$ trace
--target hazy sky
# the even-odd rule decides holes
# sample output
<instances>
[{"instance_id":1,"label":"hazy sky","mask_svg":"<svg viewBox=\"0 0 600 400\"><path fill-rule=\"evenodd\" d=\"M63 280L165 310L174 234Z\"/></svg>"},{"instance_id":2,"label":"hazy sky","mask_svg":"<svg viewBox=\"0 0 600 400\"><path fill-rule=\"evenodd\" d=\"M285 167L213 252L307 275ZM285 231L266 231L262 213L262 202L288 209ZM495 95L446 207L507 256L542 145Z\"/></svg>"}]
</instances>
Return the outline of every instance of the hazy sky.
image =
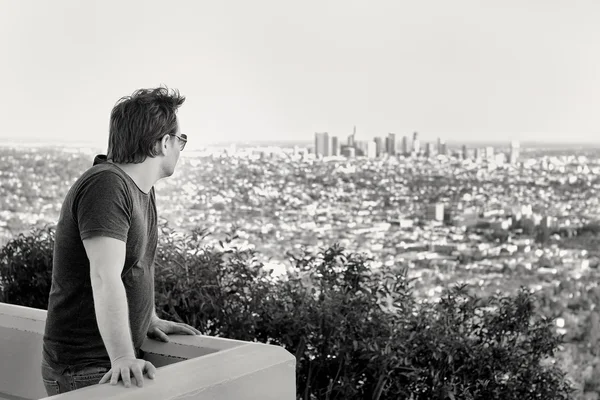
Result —
<instances>
[{"instance_id":1,"label":"hazy sky","mask_svg":"<svg viewBox=\"0 0 600 400\"><path fill-rule=\"evenodd\" d=\"M356 124L359 139L394 132L400 136L417 131L425 141L440 136L448 140L535 140L600 142L600 0L372 0L314 0L160 1L0 0L0 74L4 93L0 97L0 141L15 138L106 143L110 110L119 98L141 87L154 87L162 84L179 89L188 99L180 111L181 129L190 136L191 144L235 140L312 139L315 131L327 131L334 135L347 136Z\"/></svg>"}]
</instances>

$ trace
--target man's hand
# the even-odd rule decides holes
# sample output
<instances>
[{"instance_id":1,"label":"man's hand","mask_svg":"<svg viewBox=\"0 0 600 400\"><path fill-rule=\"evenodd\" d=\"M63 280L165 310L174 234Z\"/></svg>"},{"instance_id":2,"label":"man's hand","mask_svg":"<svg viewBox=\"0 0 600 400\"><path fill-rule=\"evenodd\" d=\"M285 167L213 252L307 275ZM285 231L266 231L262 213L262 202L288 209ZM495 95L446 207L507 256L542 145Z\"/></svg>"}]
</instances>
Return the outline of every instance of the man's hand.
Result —
<instances>
[{"instance_id":1,"label":"man's hand","mask_svg":"<svg viewBox=\"0 0 600 400\"><path fill-rule=\"evenodd\" d=\"M153 364L142 359L137 359L134 357L124 357L116 359L112 363L112 368L103 377L98 384L106 383L110 380L111 385L116 385L120 377L123 381L126 388L131 386L132 375L135 382L139 388L143 386L143 374L146 373L150 379L154 379L156 373L156 369Z\"/></svg>"},{"instance_id":2,"label":"man's hand","mask_svg":"<svg viewBox=\"0 0 600 400\"><path fill-rule=\"evenodd\" d=\"M201 334L201 332L189 325L183 323L179 323L160 319L155 317L150 324L147 335L151 338L157 340L165 342L169 342L168 334L178 334L197 335Z\"/></svg>"}]
</instances>

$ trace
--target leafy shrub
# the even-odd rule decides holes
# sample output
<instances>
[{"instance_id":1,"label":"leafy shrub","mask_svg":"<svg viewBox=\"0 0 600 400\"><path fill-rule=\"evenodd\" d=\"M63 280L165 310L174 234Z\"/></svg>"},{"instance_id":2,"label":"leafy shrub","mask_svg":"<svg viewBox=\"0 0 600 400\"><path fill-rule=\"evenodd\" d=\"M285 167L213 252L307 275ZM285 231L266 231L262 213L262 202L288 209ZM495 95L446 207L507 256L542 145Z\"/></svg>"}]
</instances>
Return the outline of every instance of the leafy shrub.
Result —
<instances>
[{"instance_id":1,"label":"leafy shrub","mask_svg":"<svg viewBox=\"0 0 600 400\"><path fill-rule=\"evenodd\" d=\"M515 296L498 296L482 299L468 292L466 286L446 290L439 303L415 301L405 270L387 267L371 268L371 259L360 254L350 253L336 245L317 253L289 254L292 266L282 279L275 279L266 271L253 250L238 248L233 232L217 244L209 245L206 231L198 229L187 235L177 233L164 224L156 260L156 310L162 317L189 323L208 335L281 345L297 357L297 399L570 399L572 391L563 373L552 358L561 341L552 328L552 321L538 313L535 296L523 289ZM36 296L46 301L51 261L51 232L38 231L27 237L19 237L2 250L1 267L4 299L30 306Z\"/></svg>"},{"instance_id":2,"label":"leafy shrub","mask_svg":"<svg viewBox=\"0 0 600 400\"><path fill-rule=\"evenodd\" d=\"M284 280L274 280L262 268L253 251L237 249L233 235L217 246L202 246L206 232L198 231L186 237L175 237L165 230L165 236L173 238L173 242L162 248L156 290L161 293L162 315L192 324L206 334L282 345L297 358L298 399L569 399L572 391L562 372L551 360L561 340L553 331L552 321L537 314L534 296L523 288L516 296L495 296L485 300L469 294L464 286L448 290L439 303L419 303L413 298L405 271L395 271L387 267L372 271L369 259L334 246L315 255L306 253L291 257L293 268L288 271Z\"/></svg>"},{"instance_id":3,"label":"leafy shrub","mask_svg":"<svg viewBox=\"0 0 600 400\"><path fill-rule=\"evenodd\" d=\"M47 309L51 281L52 259L55 229L51 225L44 228L33 230L29 235L21 234L9 241L0 251L0 301L7 303L36 308Z\"/></svg>"}]
</instances>

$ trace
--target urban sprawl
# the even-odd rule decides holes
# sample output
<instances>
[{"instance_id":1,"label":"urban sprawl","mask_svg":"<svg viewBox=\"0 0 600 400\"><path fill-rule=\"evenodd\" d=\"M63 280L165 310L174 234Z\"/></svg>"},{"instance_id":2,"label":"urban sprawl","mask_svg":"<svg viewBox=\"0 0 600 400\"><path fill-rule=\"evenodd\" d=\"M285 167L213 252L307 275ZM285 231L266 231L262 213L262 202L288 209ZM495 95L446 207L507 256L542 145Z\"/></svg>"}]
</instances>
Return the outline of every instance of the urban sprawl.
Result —
<instances>
[{"instance_id":1,"label":"urban sprawl","mask_svg":"<svg viewBox=\"0 0 600 400\"><path fill-rule=\"evenodd\" d=\"M315 133L315 146L276 147L212 148L184 153L174 176L157 184L158 213L173 227L185 231L200 227L214 232L214 239L236 227L239 246L255 248L267 267L280 272L291 266L289 252L318 251L337 243L351 251L362 252L373 258L374 267L381 264L405 266L423 282L423 295L437 297L447 282L461 281L487 287L505 289L514 283L496 279L508 271L532 271L543 274L555 274L561 269L575 275L598 263L594 253L568 247L568 239L580 228L598 219L598 197L591 194L597 190L600 165L593 155L534 153L514 142L504 147L470 148L466 145L450 148L440 140L420 146L417 134L397 147L394 134L370 141L356 140L352 133L344 146L326 133ZM55 223L65 194L71 184L91 163L94 153L88 149L32 148L0 148L3 153L0 163L0 233L5 239L36 226ZM539 289L544 282L534 284Z\"/></svg>"}]
</instances>

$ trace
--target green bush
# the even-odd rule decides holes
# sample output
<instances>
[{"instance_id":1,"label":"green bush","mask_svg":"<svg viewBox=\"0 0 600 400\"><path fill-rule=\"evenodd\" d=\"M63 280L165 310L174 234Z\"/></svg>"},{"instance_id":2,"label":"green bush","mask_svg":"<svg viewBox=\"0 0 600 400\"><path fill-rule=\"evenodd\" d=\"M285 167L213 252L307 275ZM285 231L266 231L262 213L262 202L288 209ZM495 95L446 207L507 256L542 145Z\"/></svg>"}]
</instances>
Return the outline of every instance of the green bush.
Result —
<instances>
[{"instance_id":1,"label":"green bush","mask_svg":"<svg viewBox=\"0 0 600 400\"><path fill-rule=\"evenodd\" d=\"M187 235L179 234L164 225L156 260L156 303L159 316L189 323L209 335L281 345L297 357L297 399L571 399L572 389L552 357L562 341L552 329L552 320L539 314L534 296L524 289L514 296L498 296L482 299L469 293L467 287L456 287L446 291L439 303L415 301L405 270L386 267L372 270L370 259L360 254L350 253L335 245L316 254L305 253L289 255L292 266L282 280L273 278L263 267L254 251L239 249L235 234L230 234L217 244L207 245L207 231L197 230ZM15 239L2 250L0 262L4 301L32 306L33 299L40 296L40 303L47 300L53 236L48 229Z\"/></svg>"},{"instance_id":2,"label":"green bush","mask_svg":"<svg viewBox=\"0 0 600 400\"><path fill-rule=\"evenodd\" d=\"M7 303L36 308L47 309L51 280L53 246L55 229L51 225L44 228L33 230L29 235L21 234L9 241L0 251L0 301Z\"/></svg>"}]
</instances>

